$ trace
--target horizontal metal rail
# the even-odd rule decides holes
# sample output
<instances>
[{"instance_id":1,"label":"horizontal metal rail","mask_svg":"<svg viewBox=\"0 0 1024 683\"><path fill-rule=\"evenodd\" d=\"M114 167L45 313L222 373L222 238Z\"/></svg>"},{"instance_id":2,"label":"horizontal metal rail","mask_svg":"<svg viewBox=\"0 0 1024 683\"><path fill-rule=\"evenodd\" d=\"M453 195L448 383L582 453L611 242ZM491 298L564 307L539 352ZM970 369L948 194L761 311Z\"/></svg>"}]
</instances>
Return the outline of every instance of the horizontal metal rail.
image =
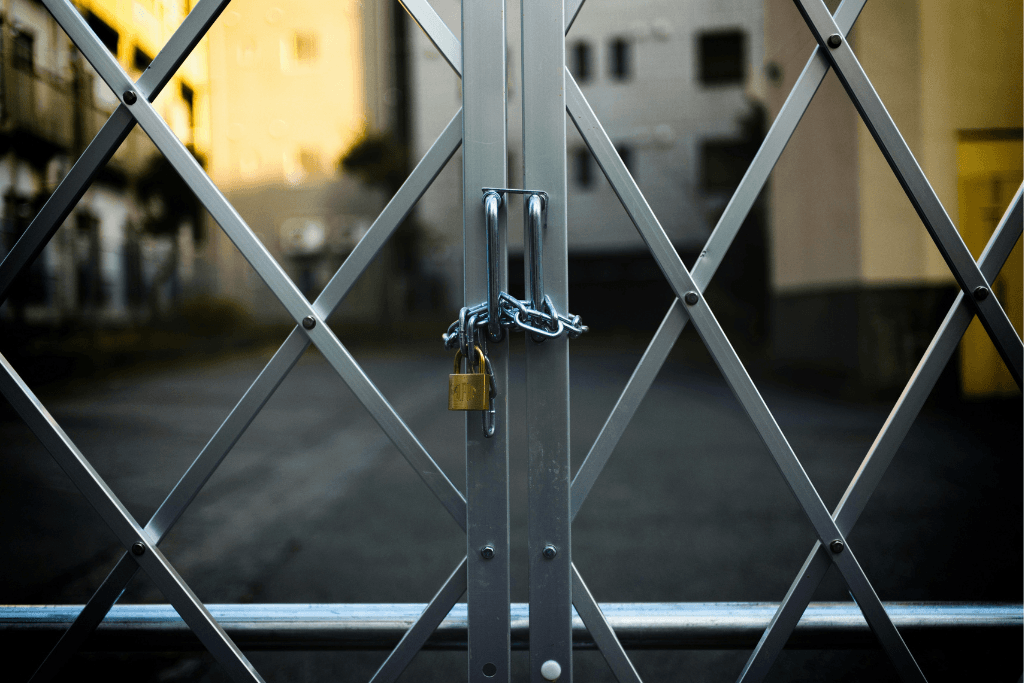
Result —
<instances>
[{"instance_id":1,"label":"horizontal metal rail","mask_svg":"<svg viewBox=\"0 0 1024 683\"><path fill-rule=\"evenodd\" d=\"M393 648L425 609L425 604L405 603L401 604L207 604L208 610L237 645L247 650L380 650ZM623 646L630 649L748 649L755 645L776 611L779 603L601 603L600 608ZM1020 637L1024 621L1024 605L1013 603L960 603L886 602L885 608L897 628L909 638L947 635L991 637L1001 635ZM115 605L82 649L96 651L188 651L202 649L200 642L168 603L151 605ZM800 649L875 649L879 645L855 603L810 603L786 647ZM82 605L0 605L0 639L11 646L47 643L63 633L81 610ZM465 650L467 637L467 604L458 602L425 644L424 650ZM512 603L512 649L528 650L529 617L527 603ZM578 614L573 613L573 648L595 649L595 643Z\"/></svg>"}]
</instances>

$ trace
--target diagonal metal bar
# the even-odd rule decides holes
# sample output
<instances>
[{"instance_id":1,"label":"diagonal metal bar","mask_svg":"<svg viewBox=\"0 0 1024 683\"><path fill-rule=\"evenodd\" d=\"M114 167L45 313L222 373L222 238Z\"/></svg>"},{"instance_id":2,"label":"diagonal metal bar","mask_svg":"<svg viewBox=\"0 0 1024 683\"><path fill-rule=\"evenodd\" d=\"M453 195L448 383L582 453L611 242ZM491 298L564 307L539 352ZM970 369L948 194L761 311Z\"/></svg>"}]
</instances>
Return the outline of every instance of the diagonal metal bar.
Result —
<instances>
[{"instance_id":1,"label":"diagonal metal bar","mask_svg":"<svg viewBox=\"0 0 1024 683\"><path fill-rule=\"evenodd\" d=\"M937 196L846 40L838 41L836 48L829 48L826 41L839 31L822 0L795 0L797 6L822 49L826 51L836 73L928 231L962 290L969 295L967 300L973 307L1019 387L1021 386L1024 346L995 296L990 295L991 285L983 276Z\"/></svg>"},{"instance_id":2,"label":"diagonal metal bar","mask_svg":"<svg viewBox=\"0 0 1024 683\"><path fill-rule=\"evenodd\" d=\"M572 603L619 683L641 683L641 679L602 611L583 580L574 564L572 564Z\"/></svg>"},{"instance_id":3,"label":"diagonal metal bar","mask_svg":"<svg viewBox=\"0 0 1024 683\"><path fill-rule=\"evenodd\" d=\"M171 164L297 323L305 320L304 331L400 451L417 469L428 485L458 522L464 517L464 499L390 404L373 384L324 321L322 315L313 308L255 235L149 103L141 98L130 107L132 114L146 133ZM132 86L124 73L67 0L44 0L50 12L115 92L128 92Z\"/></svg>"},{"instance_id":4,"label":"diagonal metal bar","mask_svg":"<svg viewBox=\"0 0 1024 683\"><path fill-rule=\"evenodd\" d=\"M155 513L145 528L157 544L180 517L304 352L309 346L308 338L297 325ZM461 110L452 119L325 288L312 306L326 319L340 303L356 281L453 155L461 143ZM95 629L107 614L137 570L137 564L126 552L34 675L33 680L48 681ZM416 466L421 475L430 470ZM457 522L465 519L464 511L456 518Z\"/></svg>"},{"instance_id":5,"label":"diagonal metal bar","mask_svg":"<svg viewBox=\"0 0 1024 683\"><path fill-rule=\"evenodd\" d=\"M110 159L135 125L135 121L124 104L119 104L67 175L61 182L0 265L0 304L4 300L11 284L20 272L36 258L84 194L94 177ZM226 6L229 0L200 0L154 59L150 66L136 84L140 94L152 101L167 83Z\"/></svg>"},{"instance_id":6,"label":"diagonal metal bar","mask_svg":"<svg viewBox=\"0 0 1024 683\"><path fill-rule=\"evenodd\" d=\"M689 314L699 335L731 389L748 415L819 538L824 543L840 541L845 549L832 557L845 580L867 621L905 680L924 680L920 670L867 579L852 550L839 530L785 437L704 299L697 294L698 288L583 95L567 78L567 106L573 121L678 298L690 297Z\"/></svg>"},{"instance_id":7,"label":"diagonal metal bar","mask_svg":"<svg viewBox=\"0 0 1024 683\"><path fill-rule=\"evenodd\" d=\"M567 34L583 6L585 0L565 0L564 14L565 16L565 32Z\"/></svg>"},{"instance_id":8,"label":"diagonal metal bar","mask_svg":"<svg viewBox=\"0 0 1024 683\"><path fill-rule=\"evenodd\" d=\"M458 566L403 637L371 679L369 683L393 683L401 674L448 614L467 589L467 557L464 557Z\"/></svg>"},{"instance_id":9,"label":"diagonal metal bar","mask_svg":"<svg viewBox=\"0 0 1024 683\"><path fill-rule=\"evenodd\" d=\"M454 71L461 77L463 61L462 49L460 41L452 32L444 21L436 12L427 0L399 0L408 13L420 27Z\"/></svg>"},{"instance_id":10,"label":"diagonal metal bar","mask_svg":"<svg viewBox=\"0 0 1024 683\"><path fill-rule=\"evenodd\" d=\"M14 408L126 549L139 544L143 552L136 554L136 561L149 576L204 645L235 680L263 681L252 666L158 549L149 534L143 530L5 358L0 354L0 390Z\"/></svg>"},{"instance_id":11,"label":"diagonal metal bar","mask_svg":"<svg viewBox=\"0 0 1024 683\"><path fill-rule=\"evenodd\" d=\"M842 498L833 515L840 530L847 535L852 529L938 380L939 376L956 350L960 340L974 316L972 308L964 301L964 293L960 292ZM792 633L831 563L830 555L819 542L814 546L740 675L739 681L750 683L764 680L779 654ZM977 263L987 280L993 281L1022 233L1022 185L1001 220Z\"/></svg>"},{"instance_id":12,"label":"diagonal metal bar","mask_svg":"<svg viewBox=\"0 0 1024 683\"><path fill-rule=\"evenodd\" d=\"M828 61L818 46L812 54L709 238L691 273L701 293L714 275L811 101L829 69ZM689 316L680 300L675 299L573 480L572 486L571 515L575 518L625 430L689 320ZM845 0L837 9L835 18L845 34L852 28L867 0Z\"/></svg>"}]
</instances>

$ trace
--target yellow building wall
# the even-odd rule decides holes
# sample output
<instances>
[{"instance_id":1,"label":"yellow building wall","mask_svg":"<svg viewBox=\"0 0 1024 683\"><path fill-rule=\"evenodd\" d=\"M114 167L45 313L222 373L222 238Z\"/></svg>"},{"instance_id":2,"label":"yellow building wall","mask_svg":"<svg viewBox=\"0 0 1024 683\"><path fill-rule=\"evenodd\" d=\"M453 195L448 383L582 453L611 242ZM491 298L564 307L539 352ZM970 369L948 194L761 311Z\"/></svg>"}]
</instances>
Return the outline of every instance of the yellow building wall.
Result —
<instances>
[{"instance_id":1,"label":"yellow building wall","mask_svg":"<svg viewBox=\"0 0 1024 683\"><path fill-rule=\"evenodd\" d=\"M868 3L855 29L855 49L868 75L955 225L959 224L957 148L960 130L1020 128L1022 120L1022 4L1018 2L943 0ZM941 284L954 282L946 265L863 123L858 127L862 281L871 284Z\"/></svg>"},{"instance_id":2,"label":"yellow building wall","mask_svg":"<svg viewBox=\"0 0 1024 683\"><path fill-rule=\"evenodd\" d=\"M277 183L295 184L334 174L338 158L367 128L361 4L353 0L311 0L298 3L283 3L278 0L251 0L243 6L229 6L210 33L211 143L211 176L222 189Z\"/></svg>"},{"instance_id":3,"label":"yellow building wall","mask_svg":"<svg viewBox=\"0 0 1024 683\"><path fill-rule=\"evenodd\" d=\"M191 5L185 0L78 0L75 5L83 15L91 12L117 31L119 35L117 59L131 78L136 79L143 73L134 66L134 52L137 46L150 58L154 58L186 16ZM154 104L171 129L185 144L194 144L197 152L205 157L209 149L208 84L208 39L203 39L157 98ZM190 120L188 108L181 91L182 82L192 90L194 113Z\"/></svg>"},{"instance_id":4,"label":"yellow building wall","mask_svg":"<svg viewBox=\"0 0 1024 683\"><path fill-rule=\"evenodd\" d=\"M978 259L1024 176L1024 144L1021 140L973 139L969 137L958 144L958 198L961 233L973 256ZM975 318L961 342L961 385L965 395L975 397L1016 394L1017 386L980 322ZM1024 271L1021 240L1017 244L992 286L992 290L1020 336L1024 319L1023 297Z\"/></svg>"},{"instance_id":5,"label":"yellow building wall","mask_svg":"<svg viewBox=\"0 0 1024 683\"><path fill-rule=\"evenodd\" d=\"M860 220L860 283L875 285L917 284L923 279L927 233L873 138L861 119L857 121L858 157L858 197ZM921 40L918 23L919 1L905 0L900 2L868 2L853 31L855 52L886 108L916 157L921 154L921 99L922 79L919 48Z\"/></svg>"}]
</instances>

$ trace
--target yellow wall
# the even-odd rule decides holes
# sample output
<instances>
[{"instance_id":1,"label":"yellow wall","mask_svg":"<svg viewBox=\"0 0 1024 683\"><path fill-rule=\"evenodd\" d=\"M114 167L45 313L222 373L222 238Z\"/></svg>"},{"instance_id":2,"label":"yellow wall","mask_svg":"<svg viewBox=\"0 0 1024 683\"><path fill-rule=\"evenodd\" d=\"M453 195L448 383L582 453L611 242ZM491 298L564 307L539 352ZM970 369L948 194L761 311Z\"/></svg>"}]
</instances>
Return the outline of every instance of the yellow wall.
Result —
<instances>
[{"instance_id":1,"label":"yellow wall","mask_svg":"<svg viewBox=\"0 0 1024 683\"><path fill-rule=\"evenodd\" d=\"M958 173L960 228L966 243L975 258L979 257L1024 176L1024 145L1021 140L975 139L969 137L958 144ZM975 318L961 342L961 382L965 395L976 397L1017 393L1017 387L980 322ZM1022 303L1022 280L1024 276L1022 265L1022 246L1019 240L991 288L1020 336L1024 319Z\"/></svg>"},{"instance_id":2,"label":"yellow wall","mask_svg":"<svg viewBox=\"0 0 1024 683\"><path fill-rule=\"evenodd\" d=\"M312 0L288 4L277 0L251 0L229 7L210 33L211 129L211 176L224 190L245 186L279 183L295 184L334 173L337 159L367 127L361 9L355 0Z\"/></svg>"},{"instance_id":3,"label":"yellow wall","mask_svg":"<svg viewBox=\"0 0 1024 683\"><path fill-rule=\"evenodd\" d=\"M190 6L186 0L77 0L76 5L82 13L91 12L119 32L117 59L131 77L137 79L142 73L134 67L134 49L138 46L152 59L185 18ZM204 38L157 98L155 105L170 127L183 142L195 145L198 153L206 155L209 144L209 128L207 106L208 83L207 42ZM184 83L194 91L195 129L190 126L187 106L181 94L180 83Z\"/></svg>"}]
</instances>

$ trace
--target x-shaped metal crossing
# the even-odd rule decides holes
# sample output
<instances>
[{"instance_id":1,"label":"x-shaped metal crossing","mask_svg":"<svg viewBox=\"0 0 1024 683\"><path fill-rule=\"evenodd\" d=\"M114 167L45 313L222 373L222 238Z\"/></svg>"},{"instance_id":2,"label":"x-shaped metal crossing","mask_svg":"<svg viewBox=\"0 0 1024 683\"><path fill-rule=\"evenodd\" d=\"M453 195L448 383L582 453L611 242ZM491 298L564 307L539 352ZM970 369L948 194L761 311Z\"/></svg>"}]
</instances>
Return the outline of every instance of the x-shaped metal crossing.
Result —
<instances>
[{"instance_id":1,"label":"x-shaped metal crossing","mask_svg":"<svg viewBox=\"0 0 1024 683\"><path fill-rule=\"evenodd\" d=\"M138 122L294 318L298 324L144 528L135 521L8 362L0 356L4 372L0 379L0 389L131 553L127 551L34 676L36 680L48 680L102 620L140 566L146 571L197 636L236 680L261 680L255 670L156 548L311 342L319 349L463 530L466 522L465 500L324 322L458 148L462 132L461 112L457 113L318 298L310 305L149 103L155 97L226 6L227 0L200 0L137 84L133 84L67 0L48 0L47 8L105 81L123 100L0 266L0 295L4 294L15 277L39 253L87 189L90 182ZM432 604L454 591L465 591L464 561ZM402 652L419 631L413 627L398 648ZM429 606L423 616L434 614Z\"/></svg>"},{"instance_id":2,"label":"x-shaped metal crossing","mask_svg":"<svg viewBox=\"0 0 1024 683\"><path fill-rule=\"evenodd\" d=\"M994 296L983 296L1021 233L1022 191L1018 192L978 262L974 261L845 40L866 0L844 0L833 17L821 0L795 0L818 44L693 269L688 272L569 71L565 72L567 111L677 296L573 481L570 502L574 518L684 326L691 321L764 442L819 538L740 677L744 681L762 680L794 628L830 564L835 564L868 622L904 680L925 679L867 579L846 538L974 315L979 317L1018 384L1021 380L1022 344ZM829 68L834 69L942 254L962 290L834 513L830 515L702 295ZM462 111L456 114L317 299L308 302L150 104L227 4L227 0L200 0L139 81L133 84L68 0L42 0L51 13L103 79L123 100L0 266L0 298L14 279L40 252L137 121L292 316L296 326L144 528L137 523L3 356L0 389L128 550L34 676L47 681L103 619L140 566L149 575L201 641L236 680L262 680L157 547L309 345L314 343L464 531L466 527L466 500L324 322L462 143ZM467 589L465 557L377 672L372 681L394 681ZM574 565L571 600L619 681L641 680ZM401 1L458 75L462 69L461 43L425 0ZM564 30L568 32L584 0L565 0Z\"/></svg>"}]
</instances>

